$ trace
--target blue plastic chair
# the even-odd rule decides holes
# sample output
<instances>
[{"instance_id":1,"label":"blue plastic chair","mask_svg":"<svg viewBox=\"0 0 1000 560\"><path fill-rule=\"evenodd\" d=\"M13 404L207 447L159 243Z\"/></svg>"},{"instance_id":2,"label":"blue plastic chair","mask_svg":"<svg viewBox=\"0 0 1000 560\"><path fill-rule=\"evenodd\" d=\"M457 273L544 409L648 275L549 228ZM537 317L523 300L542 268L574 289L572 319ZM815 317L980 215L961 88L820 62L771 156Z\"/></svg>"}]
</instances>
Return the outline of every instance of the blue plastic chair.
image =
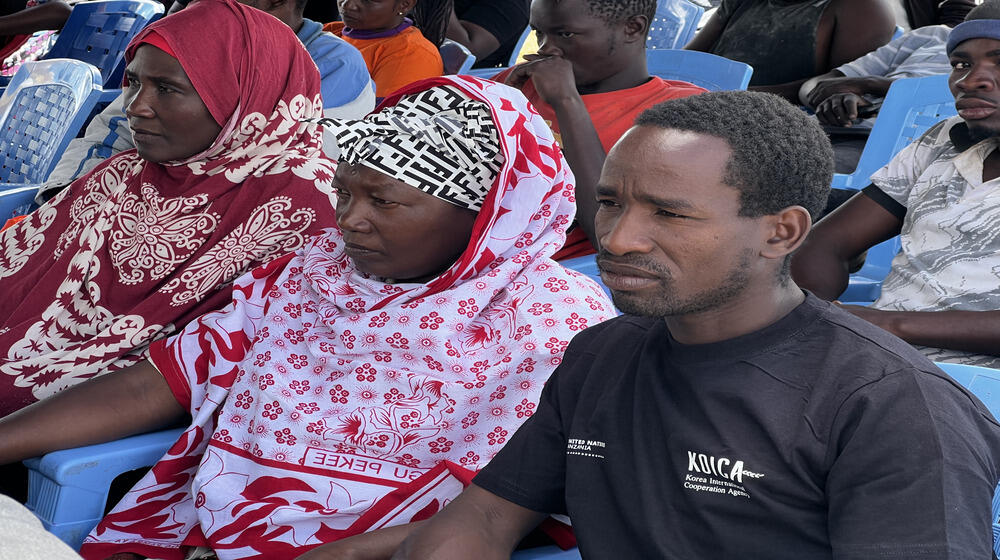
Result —
<instances>
[{"instance_id":1,"label":"blue plastic chair","mask_svg":"<svg viewBox=\"0 0 1000 560\"><path fill-rule=\"evenodd\" d=\"M111 88L121 87L124 73L124 52L131 39L149 23L161 17L164 11L163 4L150 0L92 0L76 4L52 48L43 58L72 58L92 64L100 70L104 85Z\"/></svg>"},{"instance_id":2,"label":"blue plastic chair","mask_svg":"<svg viewBox=\"0 0 1000 560\"><path fill-rule=\"evenodd\" d=\"M850 275L848 286L838 299L843 302L849 304L867 305L873 302L879 297L883 283L891 268L891 263L901 247L900 238L896 236L891 239L876 245L869 249L864 264L860 270Z\"/></svg>"},{"instance_id":3,"label":"blue plastic chair","mask_svg":"<svg viewBox=\"0 0 1000 560\"><path fill-rule=\"evenodd\" d=\"M467 74L470 70L476 59L476 57L463 45L447 38L438 49L442 59L445 75L462 74Z\"/></svg>"},{"instance_id":4,"label":"blue plastic chair","mask_svg":"<svg viewBox=\"0 0 1000 560\"><path fill-rule=\"evenodd\" d=\"M84 539L104 515L108 497L108 490L113 480L121 474L154 465L179 438L184 429L179 428L133 436L112 442L53 452L24 462L29 471L29 488L26 506L42 521L44 527L75 550L79 549ZM559 559L563 560L580 559L578 549L563 551L554 545L516 551L511 560Z\"/></svg>"},{"instance_id":5,"label":"blue plastic chair","mask_svg":"<svg viewBox=\"0 0 1000 560\"><path fill-rule=\"evenodd\" d=\"M892 84L884 100L855 171L850 174L835 174L832 183L833 188L858 190L867 186L871 175L887 163L906 146L914 141L935 124L958 113L954 106L954 99L948 87L947 74L926 77L898 79Z\"/></svg>"},{"instance_id":6,"label":"blue plastic chair","mask_svg":"<svg viewBox=\"0 0 1000 560\"><path fill-rule=\"evenodd\" d=\"M34 184L26 186L19 186L11 185L10 188L0 188L0 227L2 227L7 220L16 216L21 216L29 213L38 207L34 200L38 190L38 186Z\"/></svg>"},{"instance_id":7,"label":"blue plastic chair","mask_svg":"<svg viewBox=\"0 0 1000 560\"><path fill-rule=\"evenodd\" d=\"M151 466L162 457L184 430L179 428L135 436L107 443L53 452L41 457L23 461L29 471L29 488L26 506L41 520L45 528L77 551L87 534L92 530L104 515L110 484L116 477L128 471Z\"/></svg>"},{"instance_id":8,"label":"blue plastic chair","mask_svg":"<svg viewBox=\"0 0 1000 560\"><path fill-rule=\"evenodd\" d=\"M1000 418L1000 370L962 364L938 362L935 364L956 381L979 398L996 418ZM1000 557L1000 486L999 484L992 501L992 525L994 553Z\"/></svg>"},{"instance_id":9,"label":"blue plastic chair","mask_svg":"<svg viewBox=\"0 0 1000 560\"><path fill-rule=\"evenodd\" d=\"M748 64L731 60L717 55L703 52L678 49L646 49L647 64L650 74L664 79L685 81L712 91L729 90L746 90L754 70Z\"/></svg>"},{"instance_id":10,"label":"blue plastic chair","mask_svg":"<svg viewBox=\"0 0 1000 560\"><path fill-rule=\"evenodd\" d=\"M82 127L101 94L101 79L96 69L89 64L75 60L54 59L26 63L16 72L9 85L0 96L0 183L41 183L46 179L54 166L57 157Z\"/></svg>"},{"instance_id":11,"label":"blue plastic chair","mask_svg":"<svg viewBox=\"0 0 1000 560\"><path fill-rule=\"evenodd\" d=\"M655 14L651 23L646 45L647 49L681 49L693 38L697 30L698 24L704 11L703 7L684 0L658 0Z\"/></svg>"},{"instance_id":12,"label":"blue plastic chair","mask_svg":"<svg viewBox=\"0 0 1000 560\"><path fill-rule=\"evenodd\" d=\"M530 26L526 26L515 45L507 62L507 67L510 67L516 64L520 54L521 49L523 48L524 44L532 32Z\"/></svg>"}]
</instances>

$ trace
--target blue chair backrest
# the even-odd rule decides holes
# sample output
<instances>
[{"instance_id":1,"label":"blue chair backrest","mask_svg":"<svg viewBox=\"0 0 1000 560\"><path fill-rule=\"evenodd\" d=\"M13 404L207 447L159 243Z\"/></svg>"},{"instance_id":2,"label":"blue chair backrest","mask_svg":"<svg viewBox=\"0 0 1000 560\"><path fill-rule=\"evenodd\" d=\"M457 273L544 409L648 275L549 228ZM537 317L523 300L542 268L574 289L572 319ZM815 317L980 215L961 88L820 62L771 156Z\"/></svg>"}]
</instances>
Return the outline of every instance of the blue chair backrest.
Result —
<instances>
[{"instance_id":1,"label":"blue chair backrest","mask_svg":"<svg viewBox=\"0 0 1000 560\"><path fill-rule=\"evenodd\" d=\"M448 75L457 74L467 74L476 60L474 55L463 45L447 38L438 49L442 59L444 70L444 74Z\"/></svg>"},{"instance_id":2,"label":"blue chair backrest","mask_svg":"<svg viewBox=\"0 0 1000 560\"><path fill-rule=\"evenodd\" d=\"M748 64L731 60L717 55L703 52L678 49L647 49L646 54L648 70L651 74L665 79L686 81L712 91L727 90L746 90L754 70Z\"/></svg>"},{"instance_id":3,"label":"blue chair backrest","mask_svg":"<svg viewBox=\"0 0 1000 560\"><path fill-rule=\"evenodd\" d=\"M684 47L695 35L700 18L704 12L704 8L684 0L658 0L655 14L651 23L646 45L648 49L679 49Z\"/></svg>"},{"instance_id":4,"label":"blue chair backrest","mask_svg":"<svg viewBox=\"0 0 1000 560\"><path fill-rule=\"evenodd\" d=\"M892 84L885 98L855 171L849 175L835 174L832 184L834 188L858 190L867 186L871 175L886 164L903 148L914 141L935 124L958 113L948 86L946 74L926 77L898 79Z\"/></svg>"},{"instance_id":5,"label":"blue chair backrest","mask_svg":"<svg viewBox=\"0 0 1000 560\"><path fill-rule=\"evenodd\" d=\"M937 362L936 365L944 371L956 381L978 397L996 418L1000 418L1000 370L961 364ZM992 529L994 538L993 542L994 554L1000 556L1000 503L1000 485L995 492L992 503Z\"/></svg>"},{"instance_id":6,"label":"blue chair backrest","mask_svg":"<svg viewBox=\"0 0 1000 560\"><path fill-rule=\"evenodd\" d=\"M89 64L75 60L56 59L25 63L16 73L0 98L0 183L41 183L47 178L56 161L56 156L63 152L71 138L75 137L101 94L101 79L96 69Z\"/></svg>"},{"instance_id":7,"label":"blue chair backrest","mask_svg":"<svg viewBox=\"0 0 1000 560\"><path fill-rule=\"evenodd\" d=\"M530 26L526 26L526 27L520 36L512 51L511 55L507 62L507 67L514 66L517 62L521 50L524 44L532 32Z\"/></svg>"},{"instance_id":8,"label":"blue chair backrest","mask_svg":"<svg viewBox=\"0 0 1000 560\"><path fill-rule=\"evenodd\" d=\"M92 0L74 5L71 14L54 45L44 58L71 58L90 63L99 69L103 78L103 84L109 87L121 87L124 68L124 52L131 39L149 23L161 17L165 8L161 3L150 0Z\"/></svg>"}]
</instances>

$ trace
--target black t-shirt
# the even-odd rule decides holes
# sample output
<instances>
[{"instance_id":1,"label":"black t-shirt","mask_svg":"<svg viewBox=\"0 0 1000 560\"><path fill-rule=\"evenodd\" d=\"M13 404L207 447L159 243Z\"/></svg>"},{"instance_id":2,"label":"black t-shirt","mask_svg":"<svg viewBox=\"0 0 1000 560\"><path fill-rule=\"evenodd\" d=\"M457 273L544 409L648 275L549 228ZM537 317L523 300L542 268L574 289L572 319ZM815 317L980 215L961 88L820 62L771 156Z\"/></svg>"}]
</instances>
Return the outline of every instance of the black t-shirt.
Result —
<instances>
[{"instance_id":1,"label":"black t-shirt","mask_svg":"<svg viewBox=\"0 0 1000 560\"><path fill-rule=\"evenodd\" d=\"M572 341L560 366L545 387L538 409L473 482L518 505L542 512L570 514L584 558L748 559L780 560L902 558L991 559L990 505L997 473L1000 428L983 405L901 340L810 295L786 317L758 332L713 344L686 346L672 340L662 320L624 316L586 330Z\"/></svg>"},{"instance_id":2,"label":"black t-shirt","mask_svg":"<svg viewBox=\"0 0 1000 560\"><path fill-rule=\"evenodd\" d=\"M530 0L455 0L454 9L458 19L478 25L496 37L500 43L500 47L482 60L476 60L475 68L505 66L512 53L514 47L528 24Z\"/></svg>"}]
</instances>

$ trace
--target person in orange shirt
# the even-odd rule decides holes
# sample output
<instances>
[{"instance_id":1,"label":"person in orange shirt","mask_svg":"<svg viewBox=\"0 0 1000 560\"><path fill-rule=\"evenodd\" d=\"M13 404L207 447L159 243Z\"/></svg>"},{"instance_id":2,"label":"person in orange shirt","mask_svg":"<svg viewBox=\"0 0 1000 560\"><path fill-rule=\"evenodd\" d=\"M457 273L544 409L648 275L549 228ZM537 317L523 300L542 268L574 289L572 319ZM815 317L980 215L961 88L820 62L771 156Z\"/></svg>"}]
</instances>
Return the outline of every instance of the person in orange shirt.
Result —
<instances>
[{"instance_id":1,"label":"person in orange shirt","mask_svg":"<svg viewBox=\"0 0 1000 560\"><path fill-rule=\"evenodd\" d=\"M443 64L437 46L427 39L410 18L404 16L414 8L417 0L337 0L342 21L325 24L324 29L342 38L360 51L376 85L376 97L381 99L396 90L415 81L443 74ZM437 2L441 0L420 0Z\"/></svg>"}]
</instances>

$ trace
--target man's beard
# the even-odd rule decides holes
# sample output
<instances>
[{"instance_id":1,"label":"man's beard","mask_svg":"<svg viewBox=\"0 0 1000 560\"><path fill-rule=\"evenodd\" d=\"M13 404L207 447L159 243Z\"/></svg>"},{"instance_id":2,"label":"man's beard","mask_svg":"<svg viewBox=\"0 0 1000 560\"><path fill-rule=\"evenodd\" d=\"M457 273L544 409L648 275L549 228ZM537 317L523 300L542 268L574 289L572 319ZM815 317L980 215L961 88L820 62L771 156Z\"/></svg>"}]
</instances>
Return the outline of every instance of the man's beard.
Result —
<instances>
[{"instance_id":1,"label":"man's beard","mask_svg":"<svg viewBox=\"0 0 1000 560\"><path fill-rule=\"evenodd\" d=\"M967 127L970 139L975 143L994 137L1000 137L1000 129L976 126L967 122Z\"/></svg>"},{"instance_id":2,"label":"man's beard","mask_svg":"<svg viewBox=\"0 0 1000 560\"><path fill-rule=\"evenodd\" d=\"M655 274L659 277L659 288L653 296L646 296L630 292L617 292L612 290L612 299L615 306L626 314L649 317L669 317L690 315L716 308L730 301L745 290L749 283L753 251L748 249L742 253L738 262L718 284L683 298L677 296L675 283L667 269L658 263L641 255L632 255L624 257L613 257L602 248L598 257L598 263L605 260L642 269Z\"/></svg>"}]
</instances>

